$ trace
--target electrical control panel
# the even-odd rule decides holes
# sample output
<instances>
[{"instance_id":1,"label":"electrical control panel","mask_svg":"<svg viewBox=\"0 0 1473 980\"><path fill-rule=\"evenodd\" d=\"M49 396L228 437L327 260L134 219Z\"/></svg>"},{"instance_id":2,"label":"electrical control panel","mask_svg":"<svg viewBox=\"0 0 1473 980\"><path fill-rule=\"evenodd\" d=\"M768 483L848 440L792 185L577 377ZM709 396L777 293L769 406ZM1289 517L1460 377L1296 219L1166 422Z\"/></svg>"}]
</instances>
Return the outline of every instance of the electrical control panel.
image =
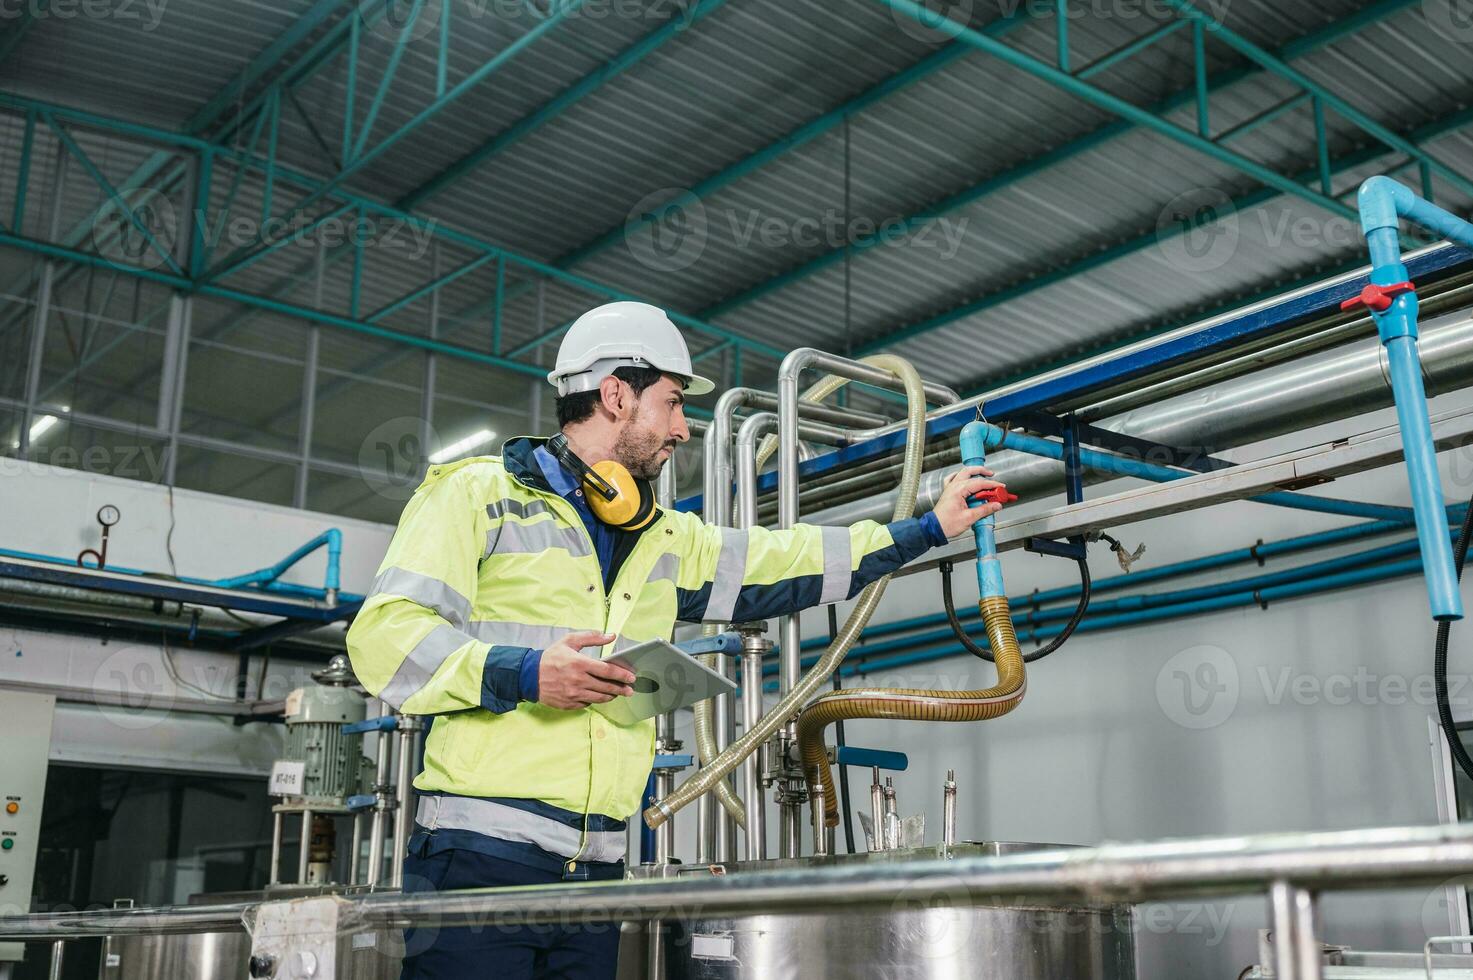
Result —
<instances>
[{"instance_id":1,"label":"electrical control panel","mask_svg":"<svg viewBox=\"0 0 1473 980\"><path fill-rule=\"evenodd\" d=\"M39 844L39 835L55 704L53 696L0 691L0 809L0 914L22 914L30 911L31 895ZM0 962L21 960L24 945L17 943L0 943Z\"/></svg>"}]
</instances>

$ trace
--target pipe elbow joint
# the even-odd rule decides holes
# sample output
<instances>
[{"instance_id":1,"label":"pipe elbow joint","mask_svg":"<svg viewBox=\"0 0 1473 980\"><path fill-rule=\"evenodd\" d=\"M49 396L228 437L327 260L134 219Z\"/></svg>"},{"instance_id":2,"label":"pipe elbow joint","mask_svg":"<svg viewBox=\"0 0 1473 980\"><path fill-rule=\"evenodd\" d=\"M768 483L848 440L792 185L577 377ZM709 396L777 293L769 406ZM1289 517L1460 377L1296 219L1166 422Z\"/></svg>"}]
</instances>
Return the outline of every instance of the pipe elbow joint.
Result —
<instances>
[{"instance_id":1,"label":"pipe elbow joint","mask_svg":"<svg viewBox=\"0 0 1473 980\"><path fill-rule=\"evenodd\" d=\"M989 450L998 448L1001 444L1001 431L995 426L980 420L974 420L964 426L959 436L962 460L968 465L979 465L984 461Z\"/></svg>"},{"instance_id":2,"label":"pipe elbow joint","mask_svg":"<svg viewBox=\"0 0 1473 980\"><path fill-rule=\"evenodd\" d=\"M1376 175L1363 182L1358 193L1358 202L1363 232L1368 236L1375 231L1386 228L1395 228L1399 226L1400 216L1409 210L1414 199L1413 192L1400 182L1383 175Z\"/></svg>"},{"instance_id":3,"label":"pipe elbow joint","mask_svg":"<svg viewBox=\"0 0 1473 980\"><path fill-rule=\"evenodd\" d=\"M815 348L809 347L801 347L791 351L783 359L779 367L778 375L780 379L795 379L804 371L814 358L822 353Z\"/></svg>"}]
</instances>

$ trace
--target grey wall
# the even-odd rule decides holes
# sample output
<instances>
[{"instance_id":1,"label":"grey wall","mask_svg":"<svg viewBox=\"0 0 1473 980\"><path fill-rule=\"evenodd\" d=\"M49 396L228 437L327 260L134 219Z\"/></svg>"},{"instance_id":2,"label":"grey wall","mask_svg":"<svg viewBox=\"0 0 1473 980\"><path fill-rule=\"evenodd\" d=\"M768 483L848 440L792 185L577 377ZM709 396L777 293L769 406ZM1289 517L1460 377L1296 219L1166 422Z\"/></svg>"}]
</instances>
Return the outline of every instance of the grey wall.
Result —
<instances>
[{"instance_id":1,"label":"grey wall","mask_svg":"<svg viewBox=\"0 0 1473 980\"><path fill-rule=\"evenodd\" d=\"M1431 687L1432 631L1420 578L1406 578L1321 596L1078 637L1030 669L1027 699L1014 714L990 722L951 726L871 721L850 723L849 742L907 751L911 769L896 778L903 813L928 812L931 839L939 838L940 786L947 768L957 769L962 837L1075 843L1432 823L1437 820L1427 719L1435 711ZM1143 977L1232 977L1256 959L1256 930L1266 925L1263 903L1255 900L1216 905L1181 903L1145 911L1139 922ZM1145 568L1343 525L1347 520L1241 502L1118 529L1126 543L1147 542ZM1323 906L1327 941L1365 948L1420 950L1424 937L1448 929L1441 890L1328 898ZM991 666L964 654L845 684L979 689L995 682ZM1013 551L1003 557L1007 582L1012 595L1076 581L1072 563ZM1398 466L1339 480L1317 492L1403 505L1409 500L1403 472ZM938 578L935 572L895 581L886 595L881 620L939 611ZM1236 458L1258 458L1389 422L1388 412L1250 448ZM1473 452L1443 456L1444 489L1450 502L1473 492ZM1450 669L1455 685L1469 681L1473 627L1454 627ZM1221 573L1142 586L1152 592L1253 575L1258 567L1244 564ZM1096 579L1120 573L1106 547L1094 546L1091 568ZM1269 561L1266 572L1332 557L1336 552L1313 552ZM975 580L970 566L958 569L959 605L976 601ZM1473 401L1464 392L1435 402L1435 412ZM1400 536L1371 539L1337 553L1385 545ZM1453 699L1466 710L1473 702L1472 685ZM1092 496L1126 488L1124 481L1090 490ZM855 792L863 794L868 777L855 770ZM810 634L824 618L815 612L804 625Z\"/></svg>"}]
</instances>

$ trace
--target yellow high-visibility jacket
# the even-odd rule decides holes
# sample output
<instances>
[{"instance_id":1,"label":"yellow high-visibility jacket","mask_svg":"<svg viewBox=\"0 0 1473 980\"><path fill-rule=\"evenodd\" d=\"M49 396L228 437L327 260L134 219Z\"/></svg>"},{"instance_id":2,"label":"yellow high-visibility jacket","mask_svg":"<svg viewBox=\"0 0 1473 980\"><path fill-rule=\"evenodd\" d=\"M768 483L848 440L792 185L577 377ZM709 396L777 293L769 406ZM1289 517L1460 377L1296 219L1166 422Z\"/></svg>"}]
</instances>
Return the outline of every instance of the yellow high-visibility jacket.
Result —
<instances>
[{"instance_id":1,"label":"yellow high-visibility jacket","mask_svg":"<svg viewBox=\"0 0 1473 980\"><path fill-rule=\"evenodd\" d=\"M622 727L590 709L567 711L517 700L518 674L528 650L542 650L574 631L602 631L619 637L603 656L646 640L671 637L676 620L726 623L762 619L844 599L943 540L934 517L883 525L867 520L848 527L797 526L788 531L736 530L708 525L694 515L666 510L627 547L608 590L590 536L575 508L548 485L531 453L542 440L516 439L503 446L503 453L433 467L406 507L371 591L346 638L353 666L364 688L406 714L434 716L416 789L435 799L420 806L419 823L526 840L571 860L617 860L623 853L622 821L638 810L655 751L653 720ZM531 825L549 814L563 826Z\"/></svg>"}]
</instances>

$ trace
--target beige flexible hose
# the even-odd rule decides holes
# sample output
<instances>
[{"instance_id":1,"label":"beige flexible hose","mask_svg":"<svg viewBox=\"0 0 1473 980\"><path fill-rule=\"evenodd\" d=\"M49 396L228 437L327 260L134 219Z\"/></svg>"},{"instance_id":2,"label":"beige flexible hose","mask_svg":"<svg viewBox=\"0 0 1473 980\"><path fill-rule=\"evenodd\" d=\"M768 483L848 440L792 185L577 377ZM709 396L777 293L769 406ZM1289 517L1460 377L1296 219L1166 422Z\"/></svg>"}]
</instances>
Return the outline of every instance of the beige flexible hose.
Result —
<instances>
[{"instance_id":1,"label":"beige flexible hose","mask_svg":"<svg viewBox=\"0 0 1473 980\"><path fill-rule=\"evenodd\" d=\"M863 588L851 613L833 643L814 666L762 720L664 799L653 803L643 814L647 827L656 828L688 804L711 790L791 719L830 678L859 637L877 607L889 581L888 575ZM865 363L888 370L903 381L908 403L906 447L899 491L894 508L894 519L905 519L913 514L924 454L926 398L922 381L910 362L892 355L875 355L862 359ZM810 399L820 397L848 382L844 378L825 378L803 395Z\"/></svg>"},{"instance_id":2,"label":"beige flexible hose","mask_svg":"<svg viewBox=\"0 0 1473 980\"><path fill-rule=\"evenodd\" d=\"M814 806L822 799L826 826L835 826L839 820L838 803L823 735L829 723L856 718L876 718L955 722L991 719L1007 713L1020 703L1026 690L1025 669L1006 597L984 597L979 604L998 672L998 684L987 689L957 692L917 689L847 689L820 695L803 711L798 724L798 743Z\"/></svg>"},{"instance_id":3,"label":"beige flexible hose","mask_svg":"<svg viewBox=\"0 0 1473 980\"><path fill-rule=\"evenodd\" d=\"M719 754L714 729L714 705L711 699L698 702L694 707L694 731L698 758L701 766L709 765ZM721 805L738 825L745 828L746 822L745 806L729 783L724 778L715 784L715 795ZM720 672L720 654L710 654L697 657L698 662L710 669ZM702 629L705 636L715 636L719 631L719 625L709 624Z\"/></svg>"}]
</instances>

